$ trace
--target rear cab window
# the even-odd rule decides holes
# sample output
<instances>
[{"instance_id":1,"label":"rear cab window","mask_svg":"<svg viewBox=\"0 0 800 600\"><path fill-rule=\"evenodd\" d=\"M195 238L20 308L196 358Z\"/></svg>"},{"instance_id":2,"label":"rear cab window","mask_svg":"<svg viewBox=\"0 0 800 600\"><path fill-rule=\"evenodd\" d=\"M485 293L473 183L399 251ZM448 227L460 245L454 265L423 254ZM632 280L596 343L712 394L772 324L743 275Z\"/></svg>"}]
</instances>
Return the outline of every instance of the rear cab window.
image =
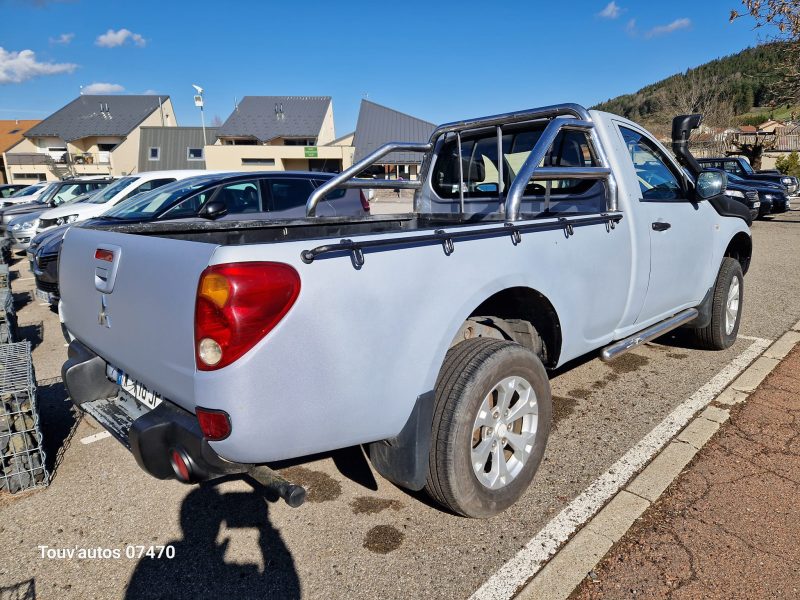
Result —
<instances>
[{"instance_id":1,"label":"rear cab window","mask_svg":"<svg viewBox=\"0 0 800 600\"><path fill-rule=\"evenodd\" d=\"M460 201L459 186L463 189L465 202L479 199L493 204L499 211L514 180L544 131L544 124L504 126L499 149L497 133L495 128L462 133L461 154L459 158L457 137L451 134L442 145L432 172L431 188L443 200ZM527 183L522 199L521 215L531 217L544 217L562 213L596 213L607 209L606 187L601 181L581 179L561 179L543 180L536 178ZM539 167L597 167L599 163L585 132L572 130L561 130ZM498 150L503 160L498 162Z\"/></svg>"}]
</instances>

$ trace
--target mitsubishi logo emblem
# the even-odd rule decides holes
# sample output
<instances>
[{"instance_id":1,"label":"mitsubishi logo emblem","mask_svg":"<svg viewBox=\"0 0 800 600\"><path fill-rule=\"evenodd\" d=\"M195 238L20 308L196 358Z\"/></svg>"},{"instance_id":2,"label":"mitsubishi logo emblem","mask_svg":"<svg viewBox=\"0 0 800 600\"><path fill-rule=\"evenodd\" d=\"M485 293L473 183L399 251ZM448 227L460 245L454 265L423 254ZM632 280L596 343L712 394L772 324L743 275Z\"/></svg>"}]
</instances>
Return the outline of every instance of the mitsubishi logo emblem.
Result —
<instances>
[{"instance_id":1,"label":"mitsubishi logo emblem","mask_svg":"<svg viewBox=\"0 0 800 600\"><path fill-rule=\"evenodd\" d=\"M101 294L101 308L98 317L98 323L102 326L107 328L111 328L111 317L109 313L108 315L108 310L106 296L105 294Z\"/></svg>"}]
</instances>

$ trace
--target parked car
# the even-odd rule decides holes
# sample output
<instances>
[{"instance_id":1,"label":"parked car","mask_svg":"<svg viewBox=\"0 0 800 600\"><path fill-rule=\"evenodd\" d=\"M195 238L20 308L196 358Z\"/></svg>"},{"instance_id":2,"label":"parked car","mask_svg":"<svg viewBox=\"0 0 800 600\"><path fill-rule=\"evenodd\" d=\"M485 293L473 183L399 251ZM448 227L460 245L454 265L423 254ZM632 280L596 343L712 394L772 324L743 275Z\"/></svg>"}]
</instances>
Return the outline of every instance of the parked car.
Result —
<instances>
[{"instance_id":1,"label":"parked car","mask_svg":"<svg viewBox=\"0 0 800 600\"><path fill-rule=\"evenodd\" d=\"M93 191L109 186L114 179L107 177L86 177L54 182L48 185L34 201L15 205L0 210L1 217L0 224L0 229L5 233L8 225L11 220L21 215L39 212L44 208L49 209L59 206L69 200Z\"/></svg>"},{"instance_id":2,"label":"parked car","mask_svg":"<svg viewBox=\"0 0 800 600\"><path fill-rule=\"evenodd\" d=\"M12 250L21 251L27 250L32 239L36 234L41 214L51 209L49 205L44 205L37 210L27 212L10 220L7 226L5 234L10 241ZM102 192L103 188L99 188L82 195L73 197L63 201L60 206L75 204L85 201L97 194Z\"/></svg>"},{"instance_id":3,"label":"parked car","mask_svg":"<svg viewBox=\"0 0 800 600\"><path fill-rule=\"evenodd\" d=\"M700 165L704 167L721 169L729 173L737 176L748 182L768 182L777 184L783 186L788 195L792 196L797 194L800 187L797 178L787 175L768 172L756 172L745 158L740 156L732 156L730 157L708 158L701 158L697 159Z\"/></svg>"},{"instance_id":4,"label":"parked car","mask_svg":"<svg viewBox=\"0 0 800 600\"><path fill-rule=\"evenodd\" d=\"M38 183L27 186L16 192L11 196L4 199L0 208L28 202L35 201L50 184L50 182L43 181Z\"/></svg>"},{"instance_id":5,"label":"parked car","mask_svg":"<svg viewBox=\"0 0 800 600\"><path fill-rule=\"evenodd\" d=\"M288 222L202 220L84 225L68 229L59 266L63 321L74 336L62 374L72 401L125 443L143 469L156 477L192 482L235 473L247 473L295 506L304 493L265 465L364 443L374 467L388 479L408 489L425 489L436 502L461 515L487 518L511 506L528 487L542 459L551 427L552 403L547 371L600 348L606 361L679 326L687 326L702 347L722 350L735 343L742 312L743 286L752 251L748 208L724 195L726 179L720 171L703 171L688 151L688 133L699 124L699 115L677 118L673 131L675 159L648 131L626 119L571 104L461 121L436 127L428 143L392 143L315 189L307 201L306 217ZM317 216L320 199L346 186L416 188L414 214L361 217ZM360 171L390 151L425 152L421 181L354 180ZM696 186L683 175L681 163L693 172Z\"/></svg>"},{"instance_id":6,"label":"parked car","mask_svg":"<svg viewBox=\"0 0 800 600\"><path fill-rule=\"evenodd\" d=\"M751 180L745 180L738 176L728 173L729 186L743 185L748 187L757 191L762 207L760 216L772 213L781 213L785 212L791 208L789 197L785 189L782 185L773 183ZM769 210L764 209L765 205L769 207Z\"/></svg>"},{"instance_id":7,"label":"parked car","mask_svg":"<svg viewBox=\"0 0 800 600\"><path fill-rule=\"evenodd\" d=\"M216 219L223 220L299 218L305 214L305 203L314 189L332 178L332 174L313 172L259 172L206 174L175 182L124 201L102 215L86 221L88 225L135 223L180 219L185 220ZM69 225L45 229L32 240L30 256L32 269L36 282L37 299L55 304L59 300L58 281L58 255L63 237ZM330 216L363 216L369 214L369 205L360 190L342 190L329 194L320 206L320 213Z\"/></svg>"},{"instance_id":8,"label":"parked car","mask_svg":"<svg viewBox=\"0 0 800 600\"><path fill-rule=\"evenodd\" d=\"M726 174L728 178L725 195L747 206L750 212L752 220L755 220L771 213L772 211L772 202L770 198L761 199L757 189L750 186L750 182L744 183L734 180L734 176L730 174Z\"/></svg>"},{"instance_id":9,"label":"parked car","mask_svg":"<svg viewBox=\"0 0 800 600\"><path fill-rule=\"evenodd\" d=\"M42 214L38 225L37 232L64 224L77 222L100 215L120 203L138 194L146 192L176 181L197 176L198 170L175 170L171 171L153 171L121 177L101 193L81 204L54 208Z\"/></svg>"},{"instance_id":10,"label":"parked car","mask_svg":"<svg viewBox=\"0 0 800 600\"><path fill-rule=\"evenodd\" d=\"M29 184L4 184L0 186L0 202L2 202L2 206L6 206L6 201L12 196L16 193L23 190L29 186Z\"/></svg>"}]
</instances>

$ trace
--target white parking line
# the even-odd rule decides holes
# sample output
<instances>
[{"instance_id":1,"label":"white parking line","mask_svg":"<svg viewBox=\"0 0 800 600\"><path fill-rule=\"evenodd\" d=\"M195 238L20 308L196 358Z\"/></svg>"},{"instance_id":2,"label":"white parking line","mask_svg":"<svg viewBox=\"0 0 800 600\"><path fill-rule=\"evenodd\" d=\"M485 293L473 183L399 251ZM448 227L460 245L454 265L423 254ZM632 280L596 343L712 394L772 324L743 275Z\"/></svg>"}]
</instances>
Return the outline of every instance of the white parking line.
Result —
<instances>
[{"instance_id":1,"label":"white parking line","mask_svg":"<svg viewBox=\"0 0 800 600\"><path fill-rule=\"evenodd\" d=\"M80 440L82 444L87 445L106 438L110 437L112 435L108 431L105 431L83 438Z\"/></svg>"},{"instance_id":2,"label":"white parking line","mask_svg":"<svg viewBox=\"0 0 800 600\"><path fill-rule=\"evenodd\" d=\"M771 340L739 336L743 339L752 340L752 344L725 367L707 383L674 409L668 416L606 471L596 479L541 530L510 560L497 571L471 596L471 600L506 600L514 596L542 567L547 560L585 523L595 514L639 471L682 429L697 412L706 406L740 374L743 370L769 347Z\"/></svg>"}]
</instances>

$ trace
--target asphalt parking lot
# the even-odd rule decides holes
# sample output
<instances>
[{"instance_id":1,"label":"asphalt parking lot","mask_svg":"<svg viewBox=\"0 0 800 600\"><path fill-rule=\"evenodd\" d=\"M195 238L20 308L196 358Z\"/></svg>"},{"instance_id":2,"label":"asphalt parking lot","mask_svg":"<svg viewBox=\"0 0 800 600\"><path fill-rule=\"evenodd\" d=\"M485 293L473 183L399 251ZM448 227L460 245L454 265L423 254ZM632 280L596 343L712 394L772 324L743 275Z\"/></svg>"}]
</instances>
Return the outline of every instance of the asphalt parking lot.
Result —
<instances>
[{"instance_id":1,"label":"asphalt parking lot","mask_svg":"<svg viewBox=\"0 0 800 600\"><path fill-rule=\"evenodd\" d=\"M35 588L35 598L189 598L212 596L223 591L236 598L401 598L416 597L463 598L471 595L564 507L678 405L754 343L751 338L776 339L800 318L800 210L754 224L754 258L745 282L745 307L739 342L725 352L711 353L687 348L677 335L646 345L608 365L590 356L553 373L555 426L542 467L526 496L506 513L485 521L463 519L441 511L421 496L409 494L381 479L369 466L359 447L284 466L285 476L308 487L309 501L298 510L267 499L249 484L236 479L205 487L189 487L173 481L158 481L141 472L124 447L108 437L86 444L82 442L103 430L89 417L75 423L58 376L66 351L56 314L32 299L33 280L25 260L15 263L12 285L22 334L32 341L42 417L51 466L58 461L51 487L18 497L0 496L0 590ZM74 548L123 549L121 558L46 558L39 546L55 549ZM126 558L125 547L169 544L175 547L174 559Z\"/></svg>"}]
</instances>

